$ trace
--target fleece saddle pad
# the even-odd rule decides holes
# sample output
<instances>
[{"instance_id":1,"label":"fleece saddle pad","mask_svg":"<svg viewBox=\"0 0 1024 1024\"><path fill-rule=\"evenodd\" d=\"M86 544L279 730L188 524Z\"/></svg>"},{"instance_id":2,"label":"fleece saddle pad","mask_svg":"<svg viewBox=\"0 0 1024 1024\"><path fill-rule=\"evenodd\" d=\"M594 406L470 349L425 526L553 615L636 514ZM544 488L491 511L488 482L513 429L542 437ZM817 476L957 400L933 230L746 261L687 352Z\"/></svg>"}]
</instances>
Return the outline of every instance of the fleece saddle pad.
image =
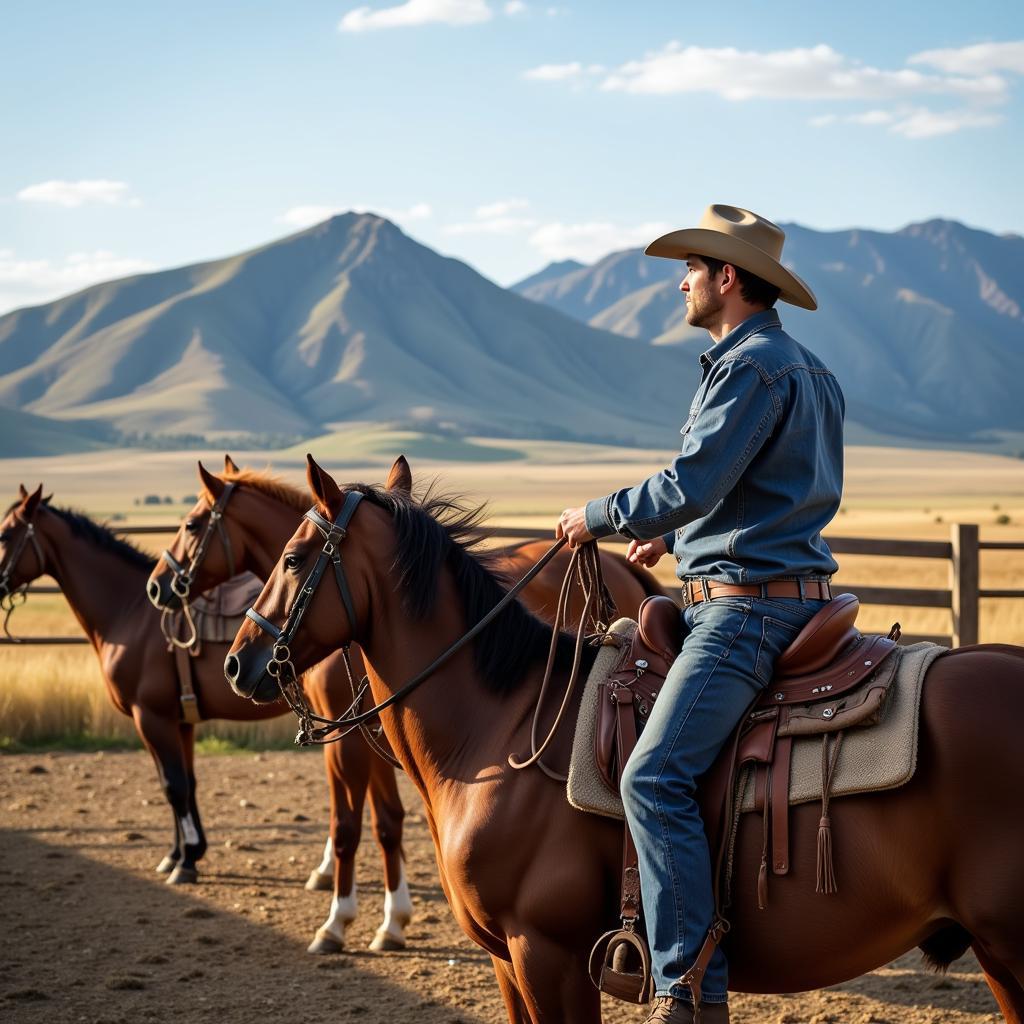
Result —
<instances>
[{"instance_id":1,"label":"fleece saddle pad","mask_svg":"<svg viewBox=\"0 0 1024 1024\"><path fill-rule=\"evenodd\" d=\"M194 599L192 603L192 609L198 640L214 643L226 643L234 640L245 616L246 610L253 605L263 588L263 583L252 573L246 572L235 576L208 592ZM179 637L185 631L178 615Z\"/></svg>"},{"instance_id":2,"label":"fleece saddle pad","mask_svg":"<svg viewBox=\"0 0 1024 1024\"><path fill-rule=\"evenodd\" d=\"M890 657L898 659L895 677L877 725L846 730L831 790L833 797L895 788L909 781L916 768L920 697L924 678L930 664L949 649L926 642L896 649ZM624 816L621 798L610 790L597 771L594 752L599 688L613 670L620 651L613 646L600 650L586 685L576 729L567 784L567 798L576 809L622 820ZM821 736L813 735L794 739L790 780L790 804L822 800ZM741 811L754 810L754 774L748 772L741 799ZM622 619L610 628L620 636L630 637L636 623Z\"/></svg>"}]
</instances>

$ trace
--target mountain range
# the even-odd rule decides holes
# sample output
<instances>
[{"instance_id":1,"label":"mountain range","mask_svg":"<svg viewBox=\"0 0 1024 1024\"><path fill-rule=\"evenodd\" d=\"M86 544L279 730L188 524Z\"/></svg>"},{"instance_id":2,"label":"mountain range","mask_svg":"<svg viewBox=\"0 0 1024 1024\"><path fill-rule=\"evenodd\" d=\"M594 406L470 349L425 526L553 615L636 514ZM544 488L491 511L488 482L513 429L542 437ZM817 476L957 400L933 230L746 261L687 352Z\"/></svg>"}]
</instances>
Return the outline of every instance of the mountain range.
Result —
<instances>
[{"instance_id":1,"label":"mountain range","mask_svg":"<svg viewBox=\"0 0 1024 1024\"><path fill-rule=\"evenodd\" d=\"M558 439L670 448L698 378L697 354L710 345L707 335L686 326L677 288L681 265L626 250L587 266L571 261L551 265L511 289L502 289L456 259L441 256L377 215L348 213L249 252L219 260L100 284L59 300L0 316L0 455L87 448L138 435L297 439L365 423L438 435ZM819 232L787 225L786 260L817 292L821 308L816 314L781 306L785 325L835 369L848 398L849 439L890 443L980 445L991 451L1024 448L1024 412L1019 383L1024 372L1024 238L988 234L941 220L895 232Z\"/></svg>"}]
</instances>

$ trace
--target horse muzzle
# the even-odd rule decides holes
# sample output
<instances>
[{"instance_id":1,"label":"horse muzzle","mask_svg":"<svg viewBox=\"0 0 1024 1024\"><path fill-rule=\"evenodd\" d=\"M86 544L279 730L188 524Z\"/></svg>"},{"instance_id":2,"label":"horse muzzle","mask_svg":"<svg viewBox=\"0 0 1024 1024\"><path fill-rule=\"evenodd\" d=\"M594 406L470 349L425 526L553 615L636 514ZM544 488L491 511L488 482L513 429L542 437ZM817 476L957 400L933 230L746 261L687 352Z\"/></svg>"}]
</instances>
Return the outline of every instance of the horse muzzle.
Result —
<instances>
[{"instance_id":1,"label":"horse muzzle","mask_svg":"<svg viewBox=\"0 0 1024 1024\"><path fill-rule=\"evenodd\" d=\"M281 698L281 691L276 679L268 673L266 661L259 650L246 645L236 652L229 653L225 659L224 668L225 675L233 691L239 696L260 704L270 703Z\"/></svg>"}]
</instances>

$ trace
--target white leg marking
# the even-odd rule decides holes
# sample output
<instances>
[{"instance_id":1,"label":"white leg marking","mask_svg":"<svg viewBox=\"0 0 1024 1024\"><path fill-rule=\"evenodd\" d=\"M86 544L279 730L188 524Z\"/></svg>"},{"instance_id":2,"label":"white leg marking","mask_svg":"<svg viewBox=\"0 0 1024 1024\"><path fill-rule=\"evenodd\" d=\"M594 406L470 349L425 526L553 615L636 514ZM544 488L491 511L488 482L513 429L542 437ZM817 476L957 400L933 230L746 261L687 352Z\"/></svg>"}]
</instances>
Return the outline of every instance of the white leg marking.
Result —
<instances>
[{"instance_id":1,"label":"white leg marking","mask_svg":"<svg viewBox=\"0 0 1024 1024\"><path fill-rule=\"evenodd\" d=\"M343 943L346 926L356 918L357 912L357 901L356 888L354 884L351 892L347 897L333 896L330 913L327 919L318 931L316 935L326 934Z\"/></svg>"},{"instance_id":2,"label":"white leg marking","mask_svg":"<svg viewBox=\"0 0 1024 1024\"><path fill-rule=\"evenodd\" d=\"M384 920L377 932L375 939L388 938L404 946L406 941L404 928L411 922L413 908L403 863L400 869L400 878L398 886L394 891L386 890L384 904Z\"/></svg>"},{"instance_id":3,"label":"white leg marking","mask_svg":"<svg viewBox=\"0 0 1024 1024\"><path fill-rule=\"evenodd\" d=\"M318 873L322 875L333 875L334 869L335 857L332 838L328 836L324 848L322 861L317 869Z\"/></svg>"},{"instance_id":4,"label":"white leg marking","mask_svg":"<svg viewBox=\"0 0 1024 1024\"><path fill-rule=\"evenodd\" d=\"M189 813L179 819L185 842L188 845L199 845L199 836L192 817L191 813Z\"/></svg>"}]
</instances>

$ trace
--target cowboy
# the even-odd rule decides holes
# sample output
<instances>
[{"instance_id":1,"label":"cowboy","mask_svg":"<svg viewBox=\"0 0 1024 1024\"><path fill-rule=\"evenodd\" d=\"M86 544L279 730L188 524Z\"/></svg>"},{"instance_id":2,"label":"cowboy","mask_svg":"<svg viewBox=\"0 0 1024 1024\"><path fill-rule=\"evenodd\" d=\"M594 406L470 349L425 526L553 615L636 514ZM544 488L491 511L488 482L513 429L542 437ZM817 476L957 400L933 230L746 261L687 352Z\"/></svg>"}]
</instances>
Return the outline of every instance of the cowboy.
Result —
<instances>
[{"instance_id":1,"label":"cowboy","mask_svg":"<svg viewBox=\"0 0 1024 1024\"><path fill-rule=\"evenodd\" d=\"M731 206L711 205L697 228L670 232L647 246L646 254L687 262L682 284L688 324L706 329L715 343L699 357L702 376L682 431L682 447L670 465L636 485L563 511L556 532L572 545L618 533L629 537L628 559L651 568L671 549L683 587L683 645L621 778L622 799L638 855L645 925L651 949L656 1001L647 1022L693 1022L693 992L700 992L698 1008L703 1022L728 1022L726 961L711 932L715 910L710 854L695 796L697 779L709 769L727 739L771 677L775 661L809 619L831 598L829 579L838 567L820 533L839 508L843 476L843 396L836 379L821 360L785 333L774 306L778 299L813 311L818 305L809 287L781 263L784 231L755 213ZM710 956L703 978L689 970Z\"/></svg>"}]
</instances>

